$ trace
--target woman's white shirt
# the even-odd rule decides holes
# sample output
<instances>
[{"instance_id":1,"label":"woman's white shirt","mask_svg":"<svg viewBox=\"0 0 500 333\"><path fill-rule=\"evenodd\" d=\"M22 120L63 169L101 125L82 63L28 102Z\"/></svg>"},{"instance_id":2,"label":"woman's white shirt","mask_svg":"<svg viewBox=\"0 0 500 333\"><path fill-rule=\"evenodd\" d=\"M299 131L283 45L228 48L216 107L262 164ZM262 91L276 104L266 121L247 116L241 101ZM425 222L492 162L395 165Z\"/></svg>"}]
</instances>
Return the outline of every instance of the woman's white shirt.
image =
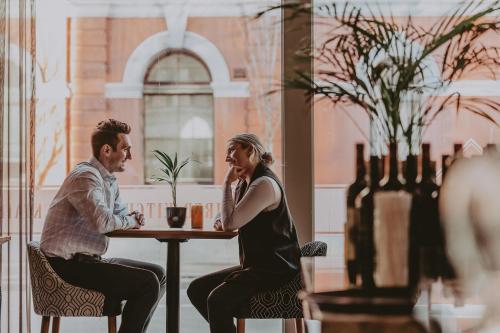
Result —
<instances>
[{"instance_id":1,"label":"woman's white shirt","mask_svg":"<svg viewBox=\"0 0 500 333\"><path fill-rule=\"evenodd\" d=\"M281 191L277 182L273 179L266 176L258 178L250 184L241 200L236 205L232 189L230 184L225 184L223 189L222 212L221 222L224 230L234 230L243 226L257 216L261 211L269 211L277 208L281 200Z\"/></svg>"}]
</instances>

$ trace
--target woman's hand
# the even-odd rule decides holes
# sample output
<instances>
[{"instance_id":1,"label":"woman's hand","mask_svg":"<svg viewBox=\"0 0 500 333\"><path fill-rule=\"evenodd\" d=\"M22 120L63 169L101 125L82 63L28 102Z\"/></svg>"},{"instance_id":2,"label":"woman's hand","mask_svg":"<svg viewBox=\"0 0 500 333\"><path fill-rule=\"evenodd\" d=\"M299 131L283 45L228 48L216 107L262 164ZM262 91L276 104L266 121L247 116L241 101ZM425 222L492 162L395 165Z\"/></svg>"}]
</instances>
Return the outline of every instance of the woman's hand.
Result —
<instances>
[{"instance_id":1,"label":"woman's hand","mask_svg":"<svg viewBox=\"0 0 500 333\"><path fill-rule=\"evenodd\" d=\"M241 167L237 166L231 166L228 170L225 177L225 183L230 184L239 179L240 178L242 178L245 171L245 169Z\"/></svg>"},{"instance_id":2,"label":"woman's hand","mask_svg":"<svg viewBox=\"0 0 500 333\"><path fill-rule=\"evenodd\" d=\"M216 231L223 231L222 223L220 219L217 219L214 224L213 226Z\"/></svg>"}]
</instances>

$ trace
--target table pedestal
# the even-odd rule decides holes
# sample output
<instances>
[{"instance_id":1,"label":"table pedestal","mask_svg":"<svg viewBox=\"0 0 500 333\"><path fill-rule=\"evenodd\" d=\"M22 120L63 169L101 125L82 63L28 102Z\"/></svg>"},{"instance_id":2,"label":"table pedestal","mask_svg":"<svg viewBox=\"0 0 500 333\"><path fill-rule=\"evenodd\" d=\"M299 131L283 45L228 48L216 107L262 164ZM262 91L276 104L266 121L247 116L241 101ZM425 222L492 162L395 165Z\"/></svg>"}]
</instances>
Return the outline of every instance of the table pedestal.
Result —
<instances>
[{"instance_id":1,"label":"table pedestal","mask_svg":"<svg viewBox=\"0 0 500 333\"><path fill-rule=\"evenodd\" d=\"M167 262L166 279L167 277L166 286L166 323L167 333L179 333L180 310L179 312L180 286L180 243L188 241L185 239L158 239L162 242L167 242Z\"/></svg>"}]
</instances>

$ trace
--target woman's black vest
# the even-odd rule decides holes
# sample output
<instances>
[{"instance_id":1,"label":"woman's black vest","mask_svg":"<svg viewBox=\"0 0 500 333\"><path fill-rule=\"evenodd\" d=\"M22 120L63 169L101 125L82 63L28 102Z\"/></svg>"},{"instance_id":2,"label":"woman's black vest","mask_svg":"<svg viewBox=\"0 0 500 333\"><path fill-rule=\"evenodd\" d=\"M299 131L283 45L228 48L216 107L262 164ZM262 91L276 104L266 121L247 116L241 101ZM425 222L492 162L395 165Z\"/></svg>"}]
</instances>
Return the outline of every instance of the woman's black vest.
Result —
<instances>
[{"instance_id":1,"label":"woman's black vest","mask_svg":"<svg viewBox=\"0 0 500 333\"><path fill-rule=\"evenodd\" d=\"M256 168L250 182L250 184L260 177L266 176L276 181L279 186L281 193L281 199L278 207L270 211L262 211L256 217L239 229L239 250L240 262L243 268L248 268L271 273L291 273L299 271L300 259L300 251L296 231L288 209L285 194L282 186L276 175L267 167L260 163ZM236 189L235 197L238 202L245 192L246 185L246 181L240 181Z\"/></svg>"}]
</instances>

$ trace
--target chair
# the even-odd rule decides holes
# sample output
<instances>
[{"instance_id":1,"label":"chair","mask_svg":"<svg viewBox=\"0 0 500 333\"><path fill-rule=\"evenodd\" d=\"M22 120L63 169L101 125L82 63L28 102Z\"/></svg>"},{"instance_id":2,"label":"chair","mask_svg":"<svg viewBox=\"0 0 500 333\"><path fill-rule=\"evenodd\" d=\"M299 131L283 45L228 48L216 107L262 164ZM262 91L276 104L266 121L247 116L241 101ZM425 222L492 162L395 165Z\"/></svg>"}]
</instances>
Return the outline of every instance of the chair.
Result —
<instances>
[{"instance_id":1,"label":"chair","mask_svg":"<svg viewBox=\"0 0 500 333\"><path fill-rule=\"evenodd\" d=\"M60 317L74 317L78 316L91 317L97 317L108 316L108 333L116 333L116 316L121 315L121 302L115 302L108 299L105 303L105 297L102 293L74 286L61 279L53 269L40 249L40 243L34 241L27 244L34 309L36 314L43 316L41 328L41 333L48 333L50 324L51 317L53 318L52 325L52 333L59 333Z\"/></svg>"},{"instance_id":2,"label":"chair","mask_svg":"<svg viewBox=\"0 0 500 333\"><path fill-rule=\"evenodd\" d=\"M297 331L299 333L303 332L303 315L301 302L297 296L298 291L304 288L303 286L300 274L297 274L292 280L280 288L255 295L251 298L249 304L243 308L237 317L237 333L245 333L245 319L290 319L294 318ZM327 250L327 244L320 241L315 241L305 244L301 249L301 256L305 257L326 256Z\"/></svg>"}]
</instances>

